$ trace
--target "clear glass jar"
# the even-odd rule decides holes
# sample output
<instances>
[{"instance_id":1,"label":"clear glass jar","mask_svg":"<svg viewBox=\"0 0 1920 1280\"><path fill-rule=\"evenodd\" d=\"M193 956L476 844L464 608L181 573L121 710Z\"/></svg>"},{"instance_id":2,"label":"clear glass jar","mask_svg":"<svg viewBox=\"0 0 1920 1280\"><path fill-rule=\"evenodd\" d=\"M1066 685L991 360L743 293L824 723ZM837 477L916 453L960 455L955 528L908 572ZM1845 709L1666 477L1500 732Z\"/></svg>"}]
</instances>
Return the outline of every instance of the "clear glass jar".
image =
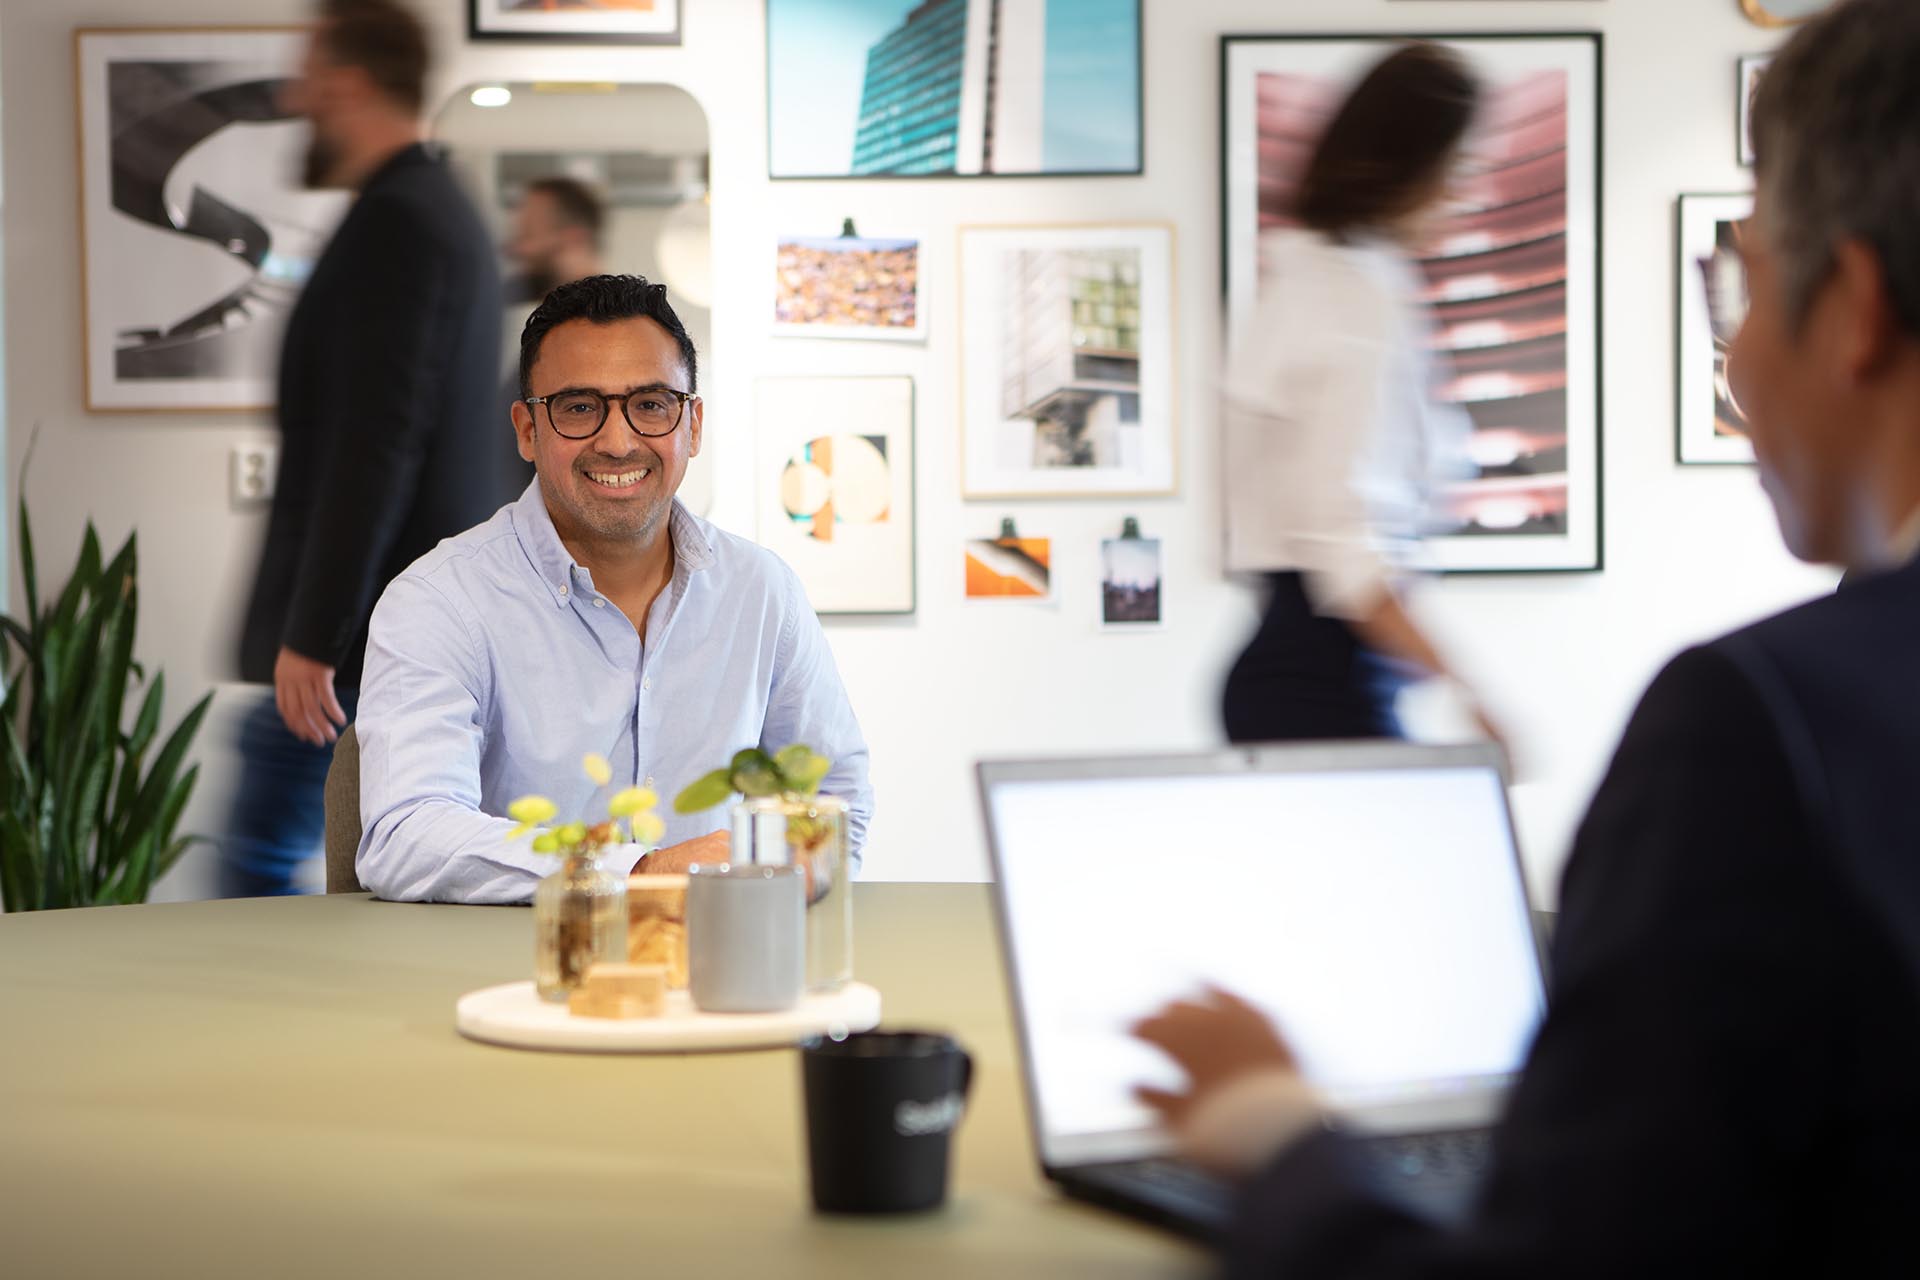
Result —
<instances>
[{"instance_id":1,"label":"clear glass jar","mask_svg":"<svg viewBox=\"0 0 1920 1280\"><path fill-rule=\"evenodd\" d=\"M539 995L548 1001L564 1002L595 962L626 962L628 920L625 879L601 866L591 855L567 856L560 868L540 882L534 894L535 980Z\"/></svg>"},{"instance_id":2,"label":"clear glass jar","mask_svg":"<svg viewBox=\"0 0 1920 1280\"><path fill-rule=\"evenodd\" d=\"M732 858L735 862L803 866L807 872L806 942L808 991L833 992L845 986L852 978L853 920L848 849L848 806L841 798L785 796L747 798L733 807Z\"/></svg>"}]
</instances>

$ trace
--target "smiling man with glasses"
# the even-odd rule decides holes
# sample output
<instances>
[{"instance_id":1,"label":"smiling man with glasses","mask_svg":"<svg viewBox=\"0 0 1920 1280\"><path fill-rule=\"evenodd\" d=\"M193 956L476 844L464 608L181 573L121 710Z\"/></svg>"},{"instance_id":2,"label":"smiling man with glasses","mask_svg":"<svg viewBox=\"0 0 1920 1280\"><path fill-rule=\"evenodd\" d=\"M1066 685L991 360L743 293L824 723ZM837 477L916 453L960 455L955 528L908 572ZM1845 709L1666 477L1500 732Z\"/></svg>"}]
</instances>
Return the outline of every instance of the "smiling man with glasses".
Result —
<instances>
[{"instance_id":1,"label":"smiling man with glasses","mask_svg":"<svg viewBox=\"0 0 1920 1280\"><path fill-rule=\"evenodd\" d=\"M794 574L771 553L699 520L674 498L705 429L695 347L660 286L633 276L594 276L556 288L528 320L521 340L520 397L511 410L520 450L537 475L520 500L418 561L390 586L374 612L360 715L362 839L356 865L361 882L385 899L479 902L525 901L553 862L508 839L507 803L525 793L547 794L570 816L595 808L579 760L594 752L612 762L615 787L641 784L668 796L741 749L805 742L836 763L821 790L849 801L856 867L872 806L866 748L817 618ZM669 817L667 843L639 869L670 872L727 855L722 811ZM619 872L635 868L639 848L606 859Z\"/></svg>"}]
</instances>

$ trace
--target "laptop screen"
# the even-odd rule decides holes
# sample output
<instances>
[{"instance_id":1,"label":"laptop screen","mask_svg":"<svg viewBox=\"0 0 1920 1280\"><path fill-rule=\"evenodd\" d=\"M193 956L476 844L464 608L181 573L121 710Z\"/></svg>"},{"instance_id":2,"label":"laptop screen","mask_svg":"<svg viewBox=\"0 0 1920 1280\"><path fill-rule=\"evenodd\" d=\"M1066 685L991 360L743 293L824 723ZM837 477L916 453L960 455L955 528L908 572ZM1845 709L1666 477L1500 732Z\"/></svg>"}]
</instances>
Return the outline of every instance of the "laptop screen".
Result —
<instances>
[{"instance_id":1,"label":"laptop screen","mask_svg":"<svg viewBox=\"0 0 1920 1280\"><path fill-rule=\"evenodd\" d=\"M1270 1012L1291 1042L1310 1081L1356 1126L1403 1130L1487 1121L1524 1057L1545 1005L1531 918L1497 759L1487 750L1394 746L1282 747L1180 760L982 766L981 771L1037 1135L1049 1166L1133 1158L1160 1149L1150 1113L1131 1096L1137 1083L1176 1084L1180 1077L1161 1053L1131 1038L1129 1025L1171 1000L1216 983Z\"/></svg>"}]
</instances>

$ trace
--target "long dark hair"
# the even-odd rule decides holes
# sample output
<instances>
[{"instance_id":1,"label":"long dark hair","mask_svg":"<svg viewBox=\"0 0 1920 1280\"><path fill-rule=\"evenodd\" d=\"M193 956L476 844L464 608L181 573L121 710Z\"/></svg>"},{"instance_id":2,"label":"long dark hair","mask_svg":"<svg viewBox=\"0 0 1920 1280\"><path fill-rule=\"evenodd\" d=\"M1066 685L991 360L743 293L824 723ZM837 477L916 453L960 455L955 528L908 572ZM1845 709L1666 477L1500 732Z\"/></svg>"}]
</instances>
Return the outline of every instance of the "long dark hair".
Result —
<instances>
[{"instance_id":1,"label":"long dark hair","mask_svg":"<svg viewBox=\"0 0 1920 1280\"><path fill-rule=\"evenodd\" d=\"M1347 97L1319 138L1296 193L1294 214L1306 226L1340 241L1357 231L1377 230L1413 212L1437 184L1471 124L1480 99L1480 84L1459 55L1433 43L1408 43L1376 64Z\"/></svg>"}]
</instances>

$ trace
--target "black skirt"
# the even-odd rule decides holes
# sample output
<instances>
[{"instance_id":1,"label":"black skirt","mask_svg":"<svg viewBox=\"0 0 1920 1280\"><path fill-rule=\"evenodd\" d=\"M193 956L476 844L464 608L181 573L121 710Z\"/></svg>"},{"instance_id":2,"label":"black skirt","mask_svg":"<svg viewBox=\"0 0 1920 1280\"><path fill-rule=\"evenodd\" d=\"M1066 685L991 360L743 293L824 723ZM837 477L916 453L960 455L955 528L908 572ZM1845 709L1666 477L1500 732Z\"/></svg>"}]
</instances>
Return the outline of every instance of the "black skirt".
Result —
<instances>
[{"instance_id":1,"label":"black skirt","mask_svg":"<svg viewBox=\"0 0 1920 1280\"><path fill-rule=\"evenodd\" d=\"M1346 622L1314 614L1300 572L1290 571L1266 575L1270 597L1259 629L1228 675L1222 702L1228 740L1243 743L1303 740L1404 737L1394 703L1408 679L1402 668L1367 648Z\"/></svg>"}]
</instances>

